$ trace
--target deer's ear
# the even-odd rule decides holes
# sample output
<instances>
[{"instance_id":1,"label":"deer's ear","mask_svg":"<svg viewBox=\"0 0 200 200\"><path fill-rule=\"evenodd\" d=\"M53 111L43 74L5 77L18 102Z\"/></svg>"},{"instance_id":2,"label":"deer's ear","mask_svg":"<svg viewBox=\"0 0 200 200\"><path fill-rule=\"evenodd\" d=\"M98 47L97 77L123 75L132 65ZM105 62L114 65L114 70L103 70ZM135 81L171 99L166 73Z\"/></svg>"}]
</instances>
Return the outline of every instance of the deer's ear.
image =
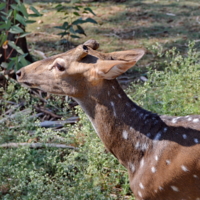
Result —
<instances>
[{"instance_id":1,"label":"deer's ear","mask_svg":"<svg viewBox=\"0 0 200 200\"><path fill-rule=\"evenodd\" d=\"M96 63L96 67L95 69L98 76L99 77L105 79L109 79L107 80L113 79L119 76L135 65L137 61L141 59L145 52L144 50L140 49L136 50L120 52L125 55L123 56L127 59L113 60L100 60ZM116 53L119 54L119 52ZM122 56L123 55L119 56L122 57ZM131 54L132 52L132 56Z\"/></svg>"}]
</instances>

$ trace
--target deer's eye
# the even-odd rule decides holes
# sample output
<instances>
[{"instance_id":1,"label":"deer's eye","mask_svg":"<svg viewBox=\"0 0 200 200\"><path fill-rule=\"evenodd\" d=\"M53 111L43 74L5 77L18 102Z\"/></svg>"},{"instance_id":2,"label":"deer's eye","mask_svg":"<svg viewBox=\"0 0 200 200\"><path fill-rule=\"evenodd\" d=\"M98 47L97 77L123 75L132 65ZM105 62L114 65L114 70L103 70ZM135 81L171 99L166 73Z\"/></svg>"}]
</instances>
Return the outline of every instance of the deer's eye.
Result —
<instances>
[{"instance_id":1,"label":"deer's eye","mask_svg":"<svg viewBox=\"0 0 200 200\"><path fill-rule=\"evenodd\" d=\"M57 63L55 64L57 65L55 65L58 70L60 71L64 71L65 69L63 66Z\"/></svg>"}]
</instances>

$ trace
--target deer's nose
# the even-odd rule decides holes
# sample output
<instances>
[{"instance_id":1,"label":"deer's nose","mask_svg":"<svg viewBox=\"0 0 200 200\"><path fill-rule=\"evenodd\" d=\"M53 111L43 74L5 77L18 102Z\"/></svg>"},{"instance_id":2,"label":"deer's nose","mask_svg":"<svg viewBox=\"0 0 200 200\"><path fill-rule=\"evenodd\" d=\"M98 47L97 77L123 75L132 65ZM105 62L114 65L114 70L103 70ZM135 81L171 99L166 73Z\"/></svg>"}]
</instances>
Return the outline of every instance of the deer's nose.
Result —
<instances>
[{"instance_id":1,"label":"deer's nose","mask_svg":"<svg viewBox=\"0 0 200 200\"><path fill-rule=\"evenodd\" d=\"M20 78L22 73L21 74L21 70L19 70L16 72L17 78L17 79Z\"/></svg>"}]
</instances>

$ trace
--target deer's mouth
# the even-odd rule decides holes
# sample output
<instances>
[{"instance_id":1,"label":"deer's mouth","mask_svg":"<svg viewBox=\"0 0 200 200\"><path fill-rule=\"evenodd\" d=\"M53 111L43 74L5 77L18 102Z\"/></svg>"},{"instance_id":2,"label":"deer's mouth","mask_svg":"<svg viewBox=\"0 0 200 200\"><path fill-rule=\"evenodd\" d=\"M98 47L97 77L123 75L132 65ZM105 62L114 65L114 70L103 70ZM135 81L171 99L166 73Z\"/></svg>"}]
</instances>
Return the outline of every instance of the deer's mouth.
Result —
<instances>
[{"instance_id":1,"label":"deer's mouth","mask_svg":"<svg viewBox=\"0 0 200 200\"><path fill-rule=\"evenodd\" d=\"M25 86L25 87L34 88L38 88L38 86L39 85L28 82L22 82L21 84Z\"/></svg>"}]
</instances>

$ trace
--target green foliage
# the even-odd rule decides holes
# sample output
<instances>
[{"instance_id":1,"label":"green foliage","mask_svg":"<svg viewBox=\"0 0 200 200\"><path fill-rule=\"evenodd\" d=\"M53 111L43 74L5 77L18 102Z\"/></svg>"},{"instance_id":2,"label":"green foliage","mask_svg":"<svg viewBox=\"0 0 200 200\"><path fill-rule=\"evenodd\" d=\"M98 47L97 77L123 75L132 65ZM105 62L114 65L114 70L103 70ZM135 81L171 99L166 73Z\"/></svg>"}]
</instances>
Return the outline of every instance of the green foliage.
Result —
<instances>
[{"instance_id":1,"label":"green foliage","mask_svg":"<svg viewBox=\"0 0 200 200\"><path fill-rule=\"evenodd\" d=\"M199 114L200 100L199 102L200 94L200 86L199 82L200 78L200 65L199 61L200 57L200 53L196 51L193 47L195 43L189 43L189 49L187 55L180 55L174 48L166 53L166 61L162 64L165 66L163 71L159 71L155 69L149 69L148 75L148 81L144 83L144 85L133 84L128 90L130 97L134 99L138 104L147 109L160 114L178 115ZM159 53L161 57L164 55Z\"/></svg>"},{"instance_id":2,"label":"green foliage","mask_svg":"<svg viewBox=\"0 0 200 200\"><path fill-rule=\"evenodd\" d=\"M26 8L23 3L22 4L20 0L15 0L15 3L11 4L9 10L8 7L8 2L5 1L7 0L3 0L3 1L0 5L0 14L1 18L0 25L0 48L1 46L5 52L9 45L11 48L9 55L6 55L5 61L7 62L2 63L2 67L8 69L8 70L13 69L16 71L22 67L28 64L28 62L25 58L27 54L23 52L23 50L17 45L18 39L24 37L30 33L25 32L25 28L27 24L32 23L36 22L35 21L31 21L30 22L29 17L37 17L42 15L32 6L30 6L30 10L32 10L34 14L28 14ZM15 41L11 41L9 35L10 34L14 34L15 36ZM14 57L10 57L14 49L18 54Z\"/></svg>"},{"instance_id":3,"label":"green foliage","mask_svg":"<svg viewBox=\"0 0 200 200\"><path fill-rule=\"evenodd\" d=\"M56 143L77 146L79 150L64 149L58 148L49 148L45 147L35 149L27 147L9 148L0 148L0 155L1 159L0 166L0 199L4 200L19 199L34 199L41 200L48 199L99 200L123 199L124 195L130 192L129 187L127 172L110 153L106 153L103 145L97 136L87 118L78 107L77 112L81 120L75 125L66 127L67 133L59 130L41 128L37 126L38 121L34 118L30 118L30 114L20 114L15 118L7 120L0 125L0 145L7 143L27 142L36 138L42 143ZM24 88L12 81L4 93L3 99L0 103L5 108L3 102L9 101L20 102L26 102L23 109L30 109L31 113L34 113L33 106L39 102L30 95L27 89ZM48 103L50 107L61 107L62 101L57 96L56 100ZM7 110L0 109L2 116ZM114 197L110 194L116 194ZM119 192L117 188L120 188Z\"/></svg>"},{"instance_id":4,"label":"green foliage","mask_svg":"<svg viewBox=\"0 0 200 200\"><path fill-rule=\"evenodd\" d=\"M58 4L55 8L56 8L58 12L63 12L65 16L63 19L68 19L61 25L63 26L56 26L56 28L60 29L63 31L57 34L62 36L61 37L67 36L69 41L70 36L72 38L80 38L79 34L80 35L86 35L84 28L81 25L85 23L92 23L97 24L97 22L93 19L89 17L88 16L85 20L82 16L84 15L82 14L89 14L95 15L95 14L90 7L86 7L79 4L76 4L80 2L74 1L72 2L74 6L63 6L62 4Z\"/></svg>"}]
</instances>

